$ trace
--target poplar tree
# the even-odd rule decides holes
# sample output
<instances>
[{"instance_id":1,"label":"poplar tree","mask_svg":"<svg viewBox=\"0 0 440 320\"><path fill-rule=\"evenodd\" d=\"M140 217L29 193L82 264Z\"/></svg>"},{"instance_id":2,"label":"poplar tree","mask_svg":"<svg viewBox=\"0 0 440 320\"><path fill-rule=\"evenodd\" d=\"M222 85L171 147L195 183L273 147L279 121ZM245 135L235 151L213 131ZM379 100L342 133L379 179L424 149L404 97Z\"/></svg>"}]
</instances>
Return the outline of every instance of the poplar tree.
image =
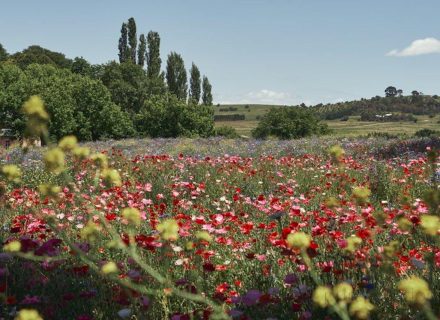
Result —
<instances>
[{"instance_id":1,"label":"poplar tree","mask_svg":"<svg viewBox=\"0 0 440 320\"><path fill-rule=\"evenodd\" d=\"M202 99L203 105L211 106L213 103L213 99L211 89L212 91L212 87L207 77L205 76L203 76L203 84L202 82L203 92Z\"/></svg>"},{"instance_id":2,"label":"poplar tree","mask_svg":"<svg viewBox=\"0 0 440 320\"><path fill-rule=\"evenodd\" d=\"M118 47L119 51L119 62L122 63L126 62L129 56L128 43L128 35L127 24L123 22L121 29L121 35L119 39L119 43Z\"/></svg>"},{"instance_id":3,"label":"poplar tree","mask_svg":"<svg viewBox=\"0 0 440 320\"><path fill-rule=\"evenodd\" d=\"M168 88L170 92L178 97L178 99L186 101L187 95L187 75L182 56L172 51L168 56L166 71L166 77Z\"/></svg>"},{"instance_id":4,"label":"poplar tree","mask_svg":"<svg viewBox=\"0 0 440 320\"><path fill-rule=\"evenodd\" d=\"M143 67L145 63L146 53L146 39L144 34L141 34L139 38L139 42L138 55L138 59L137 61L138 65L142 66Z\"/></svg>"},{"instance_id":5,"label":"poplar tree","mask_svg":"<svg viewBox=\"0 0 440 320\"><path fill-rule=\"evenodd\" d=\"M158 33L153 31L150 31L147 36L147 40L148 50L146 54L147 70L147 75L149 79L155 79L159 78L160 74L161 67L160 48L160 37Z\"/></svg>"},{"instance_id":6,"label":"poplar tree","mask_svg":"<svg viewBox=\"0 0 440 320\"><path fill-rule=\"evenodd\" d=\"M191 103L197 104L199 103L201 95L201 79L200 72L197 66L193 63L190 72L190 86L189 99Z\"/></svg>"},{"instance_id":7,"label":"poplar tree","mask_svg":"<svg viewBox=\"0 0 440 320\"><path fill-rule=\"evenodd\" d=\"M128 36L129 54L129 58L135 65L136 63L137 41L137 38L136 23L133 17L128 20L128 26L127 24L128 32Z\"/></svg>"}]
</instances>

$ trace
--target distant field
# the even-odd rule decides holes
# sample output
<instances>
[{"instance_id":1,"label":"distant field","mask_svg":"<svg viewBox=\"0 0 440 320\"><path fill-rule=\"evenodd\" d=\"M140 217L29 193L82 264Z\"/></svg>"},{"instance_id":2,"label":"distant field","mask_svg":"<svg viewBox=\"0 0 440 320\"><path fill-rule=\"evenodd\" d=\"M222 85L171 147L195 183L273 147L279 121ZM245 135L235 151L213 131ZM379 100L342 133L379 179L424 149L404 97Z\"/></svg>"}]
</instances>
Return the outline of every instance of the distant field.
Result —
<instances>
[{"instance_id":1,"label":"distant field","mask_svg":"<svg viewBox=\"0 0 440 320\"><path fill-rule=\"evenodd\" d=\"M418 122L372 122L358 121L359 117L350 117L348 121L333 120L329 121L325 121L333 131L333 135L340 136L354 136L365 135L374 132L384 132L394 134L407 134L412 135L418 130L426 128L436 130L440 130L440 114L431 119L427 116L417 116ZM256 127L258 123L258 118L263 115L272 108L280 106L262 105L237 105L221 105L214 107L216 115L239 114L245 114L246 120L240 121L220 121L216 122L216 127L223 126L230 126L236 129L240 135L250 136L252 129ZM237 110L231 111L220 111L220 109L230 108L228 107L237 108Z\"/></svg>"}]
</instances>

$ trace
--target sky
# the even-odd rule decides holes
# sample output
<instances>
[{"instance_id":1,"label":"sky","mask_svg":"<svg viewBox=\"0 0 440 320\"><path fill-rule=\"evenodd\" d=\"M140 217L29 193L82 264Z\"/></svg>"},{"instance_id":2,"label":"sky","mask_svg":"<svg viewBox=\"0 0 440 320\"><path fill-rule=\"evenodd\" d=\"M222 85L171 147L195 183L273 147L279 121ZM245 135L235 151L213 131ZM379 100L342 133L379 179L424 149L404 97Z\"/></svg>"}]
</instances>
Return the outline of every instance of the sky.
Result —
<instances>
[{"instance_id":1,"label":"sky","mask_svg":"<svg viewBox=\"0 0 440 320\"><path fill-rule=\"evenodd\" d=\"M87 0L64 1L60 0L0 1L0 41L10 54L35 44L63 53L70 58L81 56L93 63L102 63L118 59L117 45L122 23L132 17L136 19L138 34L153 30L159 32L161 40L162 69L170 51L181 53L188 69L193 61L212 83L215 103L305 104L330 103L382 95L386 86L393 85L408 94L415 89L427 94L440 94L440 55L439 0L204 0Z\"/></svg>"}]
</instances>

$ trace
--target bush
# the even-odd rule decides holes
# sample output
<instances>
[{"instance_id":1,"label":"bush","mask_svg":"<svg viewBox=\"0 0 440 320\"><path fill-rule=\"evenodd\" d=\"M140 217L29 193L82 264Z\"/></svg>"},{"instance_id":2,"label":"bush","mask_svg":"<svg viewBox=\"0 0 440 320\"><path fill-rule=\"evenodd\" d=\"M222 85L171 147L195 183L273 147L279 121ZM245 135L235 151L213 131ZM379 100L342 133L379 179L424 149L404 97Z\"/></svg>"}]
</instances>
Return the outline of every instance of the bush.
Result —
<instances>
[{"instance_id":1,"label":"bush","mask_svg":"<svg viewBox=\"0 0 440 320\"><path fill-rule=\"evenodd\" d=\"M239 136L237 132L233 127L229 126L222 126L215 129L215 134L216 136L220 136L232 139L238 138Z\"/></svg>"},{"instance_id":2,"label":"bush","mask_svg":"<svg viewBox=\"0 0 440 320\"><path fill-rule=\"evenodd\" d=\"M425 137L438 136L440 135L440 131L436 130L428 129L421 129L423 130L418 130L415 134L416 137Z\"/></svg>"},{"instance_id":3,"label":"bush","mask_svg":"<svg viewBox=\"0 0 440 320\"><path fill-rule=\"evenodd\" d=\"M296 107L288 107L282 108L272 109L264 115L256 128L252 131L252 135L256 138L266 138L271 135L282 139L295 139L313 135L321 135L329 132L327 125L321 123L309 109Z\"/></svg>"},{"instance_id":4,"label":"bush","mask_svg":"<svg viewBox=\"0 0 440 320\"><path fill-rule=\"evenodd\" d=\"M215 115L214 117L214 121L236 121L245 120L245 115L241 114L230 114L226 115Z\"/></svg>"}]
</instances>

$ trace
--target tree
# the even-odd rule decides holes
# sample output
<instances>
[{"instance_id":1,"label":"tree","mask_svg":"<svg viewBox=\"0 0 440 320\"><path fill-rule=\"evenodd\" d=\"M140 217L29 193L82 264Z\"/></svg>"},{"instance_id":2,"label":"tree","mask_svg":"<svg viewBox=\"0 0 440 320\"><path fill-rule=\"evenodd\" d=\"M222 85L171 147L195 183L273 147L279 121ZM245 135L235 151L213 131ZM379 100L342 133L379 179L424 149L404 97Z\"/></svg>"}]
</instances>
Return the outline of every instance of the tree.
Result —
<instances>
[{"instance_id":1,"label":"tree","mask_svg":"<svg viewBox=\"0 0 440 320\"><path fill-rule=\"evenodd\" d=\"M16 64L21 68L24 69L28 66L35 63L40 64L49 64L61 68L66 68L70 69L72 62L72 60L66 58L64 54L46 49L36 45L32 45L25 49L10 56L10 60Z\"/></svg>"},{"instance_id":2,"label":"tree","mask_svg":"<svg viewBox=\"0 0 440 320\"><path fill-rule=\"evenodd\" d=\"M203 78L202 88L203 86L203 94L202 99L203 105L211 106L213 103L212 91L212 87L207 77L205 75Z\"/></svg>"},{"instance_id":3,"label":"tree","mask_svg":"<svg viewBox=\"0 0 440 320\"><path fill-rule=\"evenodd\" d=\"M11 64L0 64L0 89L0 119L18 135L22 135L24 131L26 120L21 110L23 103L32 95L40 95L44 101L48 112L50 116L49 129L52 138L57 139L70 134L74 134L81 140L93 140L105 138L120 138L124 136L129 136L134 134L133 126L131 121L127 121L128 115L112 102L110 93L101 81L94 80L71 72L66 69L57 68L53 66L33 64L23 70Z\"/></svg>"},{"instance_id":4,"label":"tree","mask_svg":"<svg viewBox=\"0 0 440 320\"><path fill-rule=\"evenodd\" d=\"M137 62L138 64L139 65L143 67L145 63L146 53L146 39L144 34L141 34L139 38L138 58Z\"/></svg>"},{"instance_id":5,"label":"tree","mask_svg":"<svg viewBox=\"0 0 440 320\"><path fill-rule=\"evenodd\" d=\"M72 63L71 70L73 73L80 74L80 75L92 77L92 67L90 63L82 57L76 57L73 61Z\"/></svg>"},{"instance_id":6,"label":"tree","mask_svg":"<svg viewBox=\"0 0 440 320\"><path fill-rule=\"evenodd\" d=\"M133 17L128 20L127 28L128 30L128 36L129 54L129 58L132 63L136 64L137 42L137 36L136 23Z\"/></svg>"},{"instance_id":7,"label":"tree","mask_svg":"<svg viewBox=\"0 0 440 320\"><path fill-rule=\"evenodd\" d=\"M181 100L186 101L187 97L187 75L183 60L181 56L175 52L171 52L168 56L166 72L166 77L168 89L172 94L176 95L177 98Z\"/></svg>"},{"instance_id":8,"label":"tree","mask_svg":"<svg viewBox=\"0 0 440 320\"><path fill-rule=\"evenodd\" d=\"M193 63L190 72L190 86L189 99L191 103L198 104L200 100L201 94L201 81L200 72L197 66Z\"/></svg>"},{"instance_id":9,"label":"tree","mask_svg":"<svg viewBox=\"0 0 440 320\"><path fill-rule=\"evenodd\" d=\"M396 91L398 97L402 97L403 93L403 90L402 89L398 89L397 92Z\"/></svg>"},{"instance_id":10,"label":"tree","mask_svg":"<svg viewBox=\"0 0 440 320\"><path fill-rule=\"evenodd\" d=\"M119 39L119 43L118 47L119 51L119 63L123 63L127 61L129 57L128 38L128 33L127 24L123 22L121 29L121 35Z\"/></svg>"},{"instance_id":11,"label":"tree","mask_svg":"<svg viewBox=\"0 0 440 320\"><path fill-rule=\"evenodd\" d=\"M160 47L160 37L158 33L150 30L147 37L148 51L146 54L147 64L147 75L149 79L156 79L160 77L161 68Z\"/></svg>"},{"instance_id":12,"label":"tree","mask_svg":"<svg viewBox=\"0 0 440 320\"><path fill-rule=\"evenodd\" d=\"M326 133L329 130L325 124L321 124L312 111L307 108L295 107L284 107L280 108L271 108L271 110L263 116L257 127L252 131L252 135L256 138L265 138L272 135L282 139L295 139L308 136L315 134L318 135Z\"/></svg>"},{"instance_id":13,"label":"tree","mask_svg":"<svg viewBox=\"0 0 440 320\"><path fill-rule=\"evenodd\" d=\"M386 97L395 97L397 94L397 89L395 87L391 86L390 86L385 89L385 93Z\"/></svg>"},{"instance_id":14,"label":"tree","mask_svg":"<svg viewBox=\"0 0 440 320\"><path fill-rule=\"evenodd\" d=\"M411 93L413 97L416 97L420 95L421 94L417 91L415 90L414 89Z\"/></svg>"},{"instance_id":15,"label":"tree","mask_svg":"<svg viewBox=\"0 0 440 320\"><path fill-rule=\"evenodd\" d=\"M1 43L0 46L0 62L3 61L7 60L8 56L9 56L6 50L2 45Z\"/></svg>"}]
</instances>

